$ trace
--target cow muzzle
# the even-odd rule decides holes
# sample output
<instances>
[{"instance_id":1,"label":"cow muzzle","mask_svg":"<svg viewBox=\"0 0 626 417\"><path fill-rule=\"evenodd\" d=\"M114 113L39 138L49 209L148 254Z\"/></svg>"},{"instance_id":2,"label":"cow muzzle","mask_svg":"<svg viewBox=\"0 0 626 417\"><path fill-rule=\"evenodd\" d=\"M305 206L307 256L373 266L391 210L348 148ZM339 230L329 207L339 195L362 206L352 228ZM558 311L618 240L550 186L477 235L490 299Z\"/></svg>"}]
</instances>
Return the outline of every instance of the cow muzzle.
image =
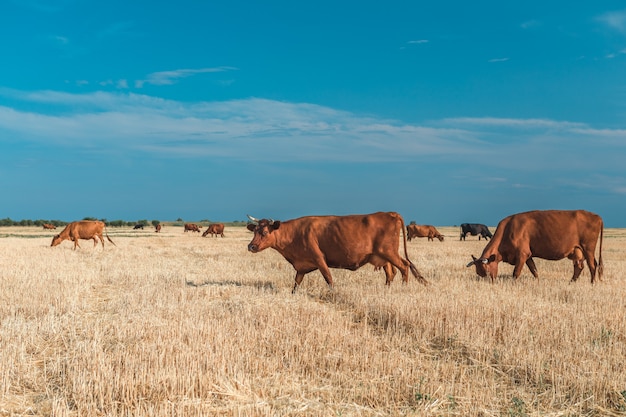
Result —
<instances>
[{"instance_id":1,"label":"cow muzzle","mask_svg":"<svg viewBox=\"0 0 626 417\"><path fill-rule=\"evenodd\" d=\"M257 245L250 243L248 246L248 251L254 253L258 252L258 248Z\"/></svg>"}]
</instances>

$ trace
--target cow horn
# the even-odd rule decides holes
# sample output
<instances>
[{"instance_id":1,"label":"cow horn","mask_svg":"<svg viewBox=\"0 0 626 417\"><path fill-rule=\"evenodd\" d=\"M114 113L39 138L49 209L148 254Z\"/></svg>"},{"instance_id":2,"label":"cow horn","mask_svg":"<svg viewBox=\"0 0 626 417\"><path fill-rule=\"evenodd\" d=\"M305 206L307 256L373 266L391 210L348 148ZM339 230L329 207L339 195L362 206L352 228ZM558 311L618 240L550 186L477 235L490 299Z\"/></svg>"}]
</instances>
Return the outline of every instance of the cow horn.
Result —
<instances>
[{"instance_id":1,"label":"cow horn","mask_svg":"<svg viewBox=\"0 0 626 417\"><path fill-rule=\"evenodd\" d=\"M274 220L270 218L269 220L269 224L272 225L274 224Z\"/></svg>"},{"instance_id":2,"label":"cow horn","mask_svg":"<svg viewBox=\"0 0 626 417\"><path fill-rule=\"evenodd\" d=\"M252 221L258 223L259 221L259 220L253 217L248 214L247 217Z\"/></svg>"},{"instance_id":3,"label":"cow horn","mask_svg":"<svg viewBox=\"0 0 626 417\"><path fill-rule=\"evenodd\" d=\"M472 261L465 266L468 267L469 267L475 264L475 261Z\"/></svg>"},{"instance_id":4,"label":"cow horn","mask_svg":"<svg viewBox=\"0 0 626 417\"><path fill-rule=\"evenodd\" d=\"M489 262L489 260L485 258L480 261L484 264L490 263Z\"/></svg>"}]
</instances>

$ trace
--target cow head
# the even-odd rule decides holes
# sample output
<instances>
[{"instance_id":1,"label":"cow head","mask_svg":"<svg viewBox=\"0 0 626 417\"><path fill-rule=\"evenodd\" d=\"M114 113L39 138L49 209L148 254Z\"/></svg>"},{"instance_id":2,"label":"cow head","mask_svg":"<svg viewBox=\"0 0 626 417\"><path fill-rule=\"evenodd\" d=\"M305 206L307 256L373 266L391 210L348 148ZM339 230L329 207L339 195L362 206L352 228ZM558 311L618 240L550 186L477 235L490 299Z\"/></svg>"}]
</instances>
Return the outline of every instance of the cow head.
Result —
<instances>
[{"instance_id":1,"label":"cow head","mask_svg":"<svg viewBox=\"0 0 626 417\"><path fill-rule=\"evenodd\" d=\"M272 247L275 242L275 236L274 231L279 229L281 223L278 221L263 219L259 220L249 215L248 216L254 223L247 224L247 229L253 232L254 234L252 241L248 244L248 250L254 253L259 252L269 247Z\"/></svg>"},{"instance_id":2,"label":"cow head","mask_svg":"<svg viewBox=\"0 0 626 417\"><path fill-rule=\"evenodd\" d=\"M467 267L471 267L473 264L476 268L476 272L479 276L484 278L488 275L493 279L497 277L498 269L498 263L496 260L496 256L497 255L493 254L487 258L477 258L472 255L473 261L467 264Z\"/></svg>"},{"instance_id":3,"label":"cow head","mask_svg":"<svg viewBox=\"0 0 626 417\"><path fill-rule=\"evenodd\" d=\"M61 243L64 239L62 239L60 234L58 234L54 236L52 241L51 243L51 247L56 246Z\"/></svg>"}]
</instances>

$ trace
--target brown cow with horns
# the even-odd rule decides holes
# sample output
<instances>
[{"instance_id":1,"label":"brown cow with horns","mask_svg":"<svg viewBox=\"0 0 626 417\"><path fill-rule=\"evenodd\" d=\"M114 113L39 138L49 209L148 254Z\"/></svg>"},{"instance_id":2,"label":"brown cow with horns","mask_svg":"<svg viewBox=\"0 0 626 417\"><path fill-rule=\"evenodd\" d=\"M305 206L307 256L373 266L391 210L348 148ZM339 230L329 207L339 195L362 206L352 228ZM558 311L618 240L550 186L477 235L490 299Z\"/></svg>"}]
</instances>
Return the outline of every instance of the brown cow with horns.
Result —
<instances>
[{"instance_id":1,"label":"brown cow with horns","mask_svg":"<svg viewBox=\"0 0 626 417\"><path fill-rule=\"evenodd\" d=\"M515 266L512 277L518 278L524 265L528 266L532 274L538 279L537 269L532 257L550 260L558 260L567 258L573 261L574 271L571 281L576 281L584 267L584 260L586 260L591 274L591 284L595 279L596 270L601 280L603 269L602 254L603 222L601 217L591 212L580 210L567 211L559 210L549 210L547 211L532 211L511 215L500 221L494 235L479 258L472 256L473 260L467 266L475 265L477 274L482 277L490 276L492 283L497 276L499 262L503 261ZM600 237L599 259L595 260L595 250Z\"/></svg>"},{"instance_id":2,"label":"brown cow with horns","mask_svg":"<svg viewBox=\"0 0 626 417\"><path fill-rule=\"evenodd\" d=\"M383 267L386 275L386 285L390 285L396 272L396 268L401 271L403 282L408 282L408 270L424 285L428 284L408 257L404 232L404 221L397 212L378 212L373 214L340 216L308 216L282 222L264 219L260 220L248 215L254 223L246 226L254 235L247 248L251 252L256 253L268 248L272 248L279 252L296 270L294 293L306 274L319 269L329 287L333 288L333 279L329 268L356 270L368 262L376 267ZM403 234L405 259L398 254L400 233Z\"/></svg>"},{"instance_id":3,"label":"brown cow with horns","mask_svg":"<svg viewBox=\"0 0 626 417\"><path fill-rule=\"evenodd\" d=\"M109 242L116 246L114 242L109 237L105 229L105 223L101 221L87 221L86 220L73 222L68 224L61 233L54 236L52 241L51 246L55 246L66 240L70 240L74 242L74 248L79 247L78 240L81 239L88 240L93 239L94 243L94 247L98 244L98 237L104 249L104 243L103 232L104 232Z\"/></svg>"}]
</instances>

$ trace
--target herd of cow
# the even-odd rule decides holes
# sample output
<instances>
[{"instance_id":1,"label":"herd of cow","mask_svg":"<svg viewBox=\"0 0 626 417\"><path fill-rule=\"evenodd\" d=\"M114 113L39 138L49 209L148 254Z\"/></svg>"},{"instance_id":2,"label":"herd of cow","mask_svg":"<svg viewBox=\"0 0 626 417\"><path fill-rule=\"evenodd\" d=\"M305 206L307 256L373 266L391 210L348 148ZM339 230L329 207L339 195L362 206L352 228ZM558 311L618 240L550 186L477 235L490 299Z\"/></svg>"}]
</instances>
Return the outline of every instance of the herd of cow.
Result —
<instances>
[{"instance_id":1,"label":"herd of cow","mask_svg":"<svg viewBox=\"0 0 626 417\"><path fill-rule=\"evenodd\" d=\"M281 254L296 270L294 293L307 273L319 270L330 288L334 286L330 268L348 269L353 271L368 263L385 272L387 286L391 284L398 269L404 283L408 282L409 272L424 285L429 284L408 257L406 241L416 237L426 237L430 240L445 238L433 226L412 224L405 226L403 218L396 212L379 212L371 214L339 216L307 216L282 222L270 219L258 219L248 216L251 221L246 228L254 234L247 249L254 254L270 247ZM467 267L473 266L480 277L490 277L492 283L498 275L498 262L506 262L514 266L513 277L518 278L525 263L534 276L539 277L533 258L552 260L571 259L575 270L570 281L576 281L587 263L593 284L597 272L600 279L603 272L602 252L603 230L603 219L596 214L582 210L548 210L519 213L500 220L493 236L485 224L461 224L460 240L464 240L468 234L489 240L480 257L473 257ZM115 245L106 232L105 224L100 221L79 221L68 224L62 232L53 237L51 246L55 246L65 240L73 241L75 250L79 239L94 240L94 246L100 241L104 247L103 233L110 242ZM209 225L203 235L224 236L224 224ZM201 227L196 224L184 224L184 231L200 232ZM398 253L401 234L404 247L404 258ZM598 260L595 255L598 238L600 243ZM160 231L160 223L155 231Z\"/></svg>"}]
</instances>

